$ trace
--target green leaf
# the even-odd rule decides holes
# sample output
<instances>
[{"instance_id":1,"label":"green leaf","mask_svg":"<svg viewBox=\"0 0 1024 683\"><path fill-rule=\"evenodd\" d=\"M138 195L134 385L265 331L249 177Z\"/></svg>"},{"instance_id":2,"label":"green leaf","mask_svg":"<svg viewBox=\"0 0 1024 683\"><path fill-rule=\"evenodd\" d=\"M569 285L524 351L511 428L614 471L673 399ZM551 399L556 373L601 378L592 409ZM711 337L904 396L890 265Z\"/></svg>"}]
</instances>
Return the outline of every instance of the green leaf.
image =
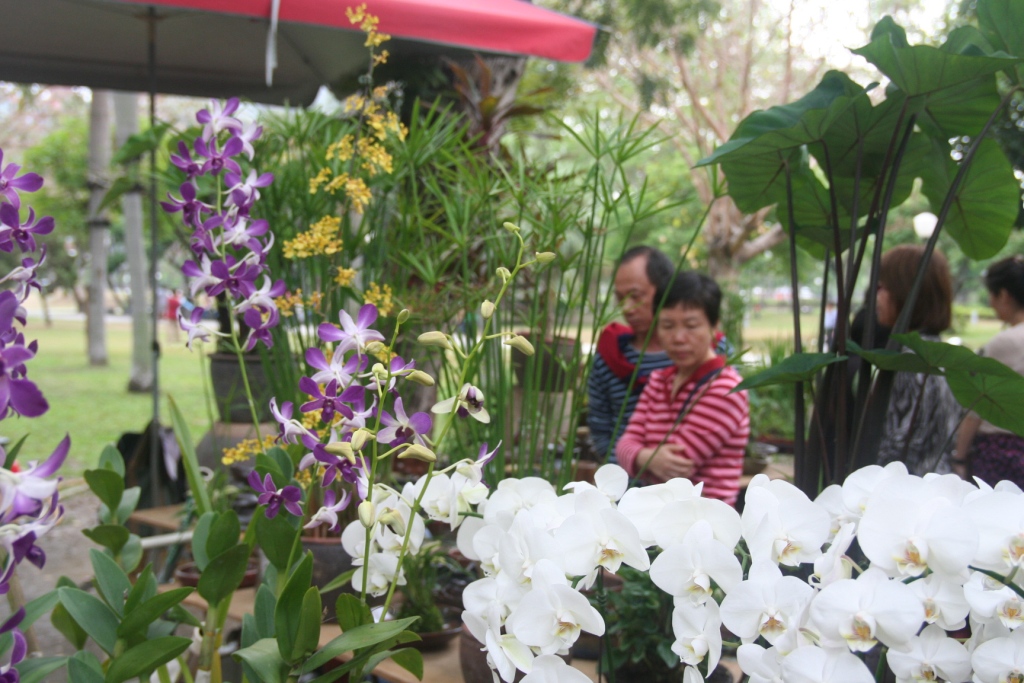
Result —
<instances>
[{"instance_id":1,"label":"green leaf","mask_svg":"<svg viewBox=\"0 0 1024 683\"><path fill-rule=\"evenodd\" d=\"M178 624L183 624L198 628L202 628L202 622L191 612L180 605L176 605L169 610L166 617L168 620Z\"/></svg>"},{"instance_id":2,"label":"green leaf","mask_svg":"<svg viewBox=\"0 0 1024 683\"><path fill-rule=\"evenodd\" d=\"M280 488L288 484L291 480L290 465L288 469L282 469L280 463L275 459L263 453L257 453L254 468L262 480L268 472L276 486Z\"/></svg>"},{"instance_id":3,"label":"green leaf","mask_svg":"<svg viewBox=\"0 0 1024 683\"><path fill-rule=\"evenodd\" d=\"M122 549L118 558L120 566L129 574L134 572L142 560L143 554L140 537L135 534L130 534L127 542Z\"/></svg>"},{"instance_id":4,"label":"green leaf","mask_svg":"<svg viewBox=\"0 0 1024 683\"><path fill-rule=\"evenodd\" d=\"M863 358L876 367L882 370L932 374L943 374L940 368L932 366L918 355L894 350L864 350L852 340L847 340L848 351Z\"/></svg>"},{"instance_id":5,"label":"green leaf","mask_svg":"<svg viewBox=\"0 0 1024 683\"><path fill-rule=\"evenodd\" d=\"M142 571L137 578L126 601L124 610L125 614L129 614L139 605L155 596L158 590L156 580L154 576L152 564L148 564Z\"/></svg>"},{"instance_id":6,"label":"green leaf","mask_svg":"<svg viewBox=\"0 0 1024 683\"><path fill-rule=\"evenodd\" d=\"M328 643L304 663L301 670L302 673L309 673L344 653L383 643L391 639L395 638L419 617L412 617L404 619L367 624L345 632Z\"/></svg>"},{"instance_id":7,"label":"green leaf","mask_svg":"<svg viewBox=\"0 0 1024 683\"><path fill-rule=\"evenodd\" d=\"M85 470L84 477L92 492L112 511L117 508L120 503L124 488L124 477L111 470L101 469L103 470Z\"/></svg>"},{"instance_id":8,"label":"green leaf","mask_svg":"<svg viewBox=\"0 0 1024 683\"><path fill-rule=\"evenodd\" d=\"M290 661L295 661L315 651L318 647L322 618L322 603L319 592L316 587L311 586L303 597L299 628L296 635L295 643Z\"/></svg>"},{"instance_id":9,"label":"green leaf","mask_svg":"<svg viewBox=\"0 0 1024 683\"><path fill-rule=\"evenodd\" d=\"M994 359L979 357L968 367L959 366L947 369L946 378L952 392L962 406L969 407L983 419L998 427L1008 430L1020 436L1024 436L1024 415L1020 409L1021 398L1024 394L1024 377Z\"/></svg>"},{"instance_id":10,"label":"green leaf","mask_svg":"<svg viewBox=\"0 0 1024 683\"><path fill-rule=\"evenodd\" d=\"M258 635L257 639L266 638L273 638L275 634L275 628L274 617L277 600L273 592L266 584L259 586L256 595L254 609L254 614L256 631Z\"/></svg>"},{"instance_id":11,"label":"green leaf","mask_svg":"<svg viewBox=\"0 0 1024 683\"><path fill-rule=\"evenodd\" d=\"M998 144L992 140L983 140L957 192L944 227L969 258L982 259L994 256L1005 246L1017 216L1020 203L1020 189L1010 164ZM922 191L928 199L932 210L937 213L950 189L957 170L957 164L946 156L944 144L936 142L934 162L923 176Z\"/></svg>"},{"instance_id":12,"label":"green leaf","mask_svg":"<svg viewBox=\"0 0 1024 683\"><path fill-rule=\"evenodd\" d=\"M246 545L240 544L231 548L212 559L200 576L197 588L200 595L210 604L217 604L229 596L237 589L243 578L247 567L250 553L249 549Z\"/></svg>"},{"instance_id":13,"label":"green leaf","mask_svg":"<svg viewBox=\"0 0 1024 683\"><path fill-rule=\"evenodd\" d=\"M84 652L80 652L68 659L67 663L68 675L68 680L77 683L103 683L104 679L102 669L98 661L94 662L95 658L91 653ZM92 659L88 659L91 655Z\"/></svg>"},{"instance_id":14,"label":"green leaf","mask_svg":"<svg viewBox=\"0 0 1024 683\"><path fill-rule=\"evenodd\" d=\"M206 541L206 550L209 557L214 557L224 552L233 546L238 545L241 534L241 529L237 513L233 509L216 515L210 528L209 535Z\"/></svg>"},{"instance_id":15,"label":"green leaf","mask_svg":"<svg viewBox=\"0 0 1024 683\"><path fill-rule=\"evenodd\" d=\"M413 648L405 648L395 651L390 651L390 658L397 664L404 669L408 671L418 679L422 679L424 666L422 654L420 650Z\"/></svg>"},{"instance_id":16,"label":"green leaf","mask_svg":"<svg viewBox=\"0 0 1024 683\"><path fill-rule=\"evenodd\" d=\"M124 603L132 588L131 583L126 574L116 562L108 555L96 549L90 549L89 554L95 576L96 583L100 594L106 602L119 616L123 615Z\"/></svg>"},{"instance_id":17,"label":"green leaf","mask_svg":"<svg viewBox=\"0 0 1024 683\"><path fill-rule=\"evenodd\" d=\"M1013 55L1024 56L1024 23L1020 20L1024 8L1020 0L978 0L976 6L978 26L993 48ZM1007 70L1007 74L1012 82L1019 85L1024 79L1024 68L1019 62L1014 70Z\"/></svg>"},{"instance_id":18,"label":"green leaf","mask_svg":"<svg viewBox=\"0 0 1024 683\"><path fill-rule=\"evenodd\" d=\"M128 529L119 525L109 524L105 524L88 529L84 529L82 533L88 538L94 542L109 549L113 554L119 554L128 541L130 536Z\"/></svg>"},{"instance_id":19,"label":"green leaf","mask_svg":"<svg viewBox=\"0 0 1024 683\"><path fill-rule=\"evenodd\" d=\"M166 122L158 122L149 129L131 135L115 153L112 159L112 163L121 165L136 162L145 154L151 151L161 151L161 145L166 134L172 125Z\"/></svg>"},{"instance_id":20,"label":"green leaf","mask_svg":"<svg viewBox=\"0 0 1024 683\"><path fill-rule=\"evenodd\" d=\"M260 547L272 565L282 572L288 569L295 540L300 531L290 523L285 514L280 514L271 519L260 513L255 519Z\"/></svg>"},{"instance_id":21,"label":"green leaf","mask_svg":"<svg viewBox=\"0 0 1024 683\"><path fill-rule=\"evenodd\" d=\"M244 662L250 666L253 672L260 676L261 683L283 683L286 673L286 663L280 655L277 640L270 638L265 638L246 648L238 650L232 656L237 660Z\"/></svg>"},{"instance_id":22,"label":"green leaf","mask_svg":"<svg viewBox=\"0 0 1024 683\"><path fill-rule=\"evenodd\" d=\"M3 465L4 469L10 470L15 462L16 458L22 447L28 437L28 434L24 434L10 449L7 450L5 459Z\"/></svg>"},{"instance_id":23,"label":"green leaf","mask_svg":"<svg viewBox=\"0 0 1024 683\"><path fill-rule=\"evenodd\" d=\"M200 572L204 570L212 557L207 553L209 534L217 514L211 511L200 516L193 531L192 542L192 555L197 567Z\"/></svg>"},{"instance_id":24,"label":"green leaf","mask_svg":"<svg viewBox=\"0 0 1024 683\"><path fill-rule=\"evenodd\" d=\"M820 370L834 363L845 361L847 357L824 353L802 353L791 355L780 362L744 380L732 391L737 391L765 386L789 384L811 380Z\"/></svg>"},{"instance_id":25,"label":"green leaf","mask_svg":"<svg viewBox=\"0 0 1024 683\"><path fill-rule=\"evenodd\" d=\"M189 428L173 397L167 396L170 404L173 428L181 450L183 463L190 490L196 505L197 514L201 516L212 509L208 492L200 472L198 461Z\"/></svg>"},{"instance_id":26,"label":"green leaf","mask_svg":"<svg viewBox=\"0 0 1024 683\"><path fill-rule=\"evenodd\" d=\"M81 650L85 645L88 639L88 634L78 624L62 604L58 603L53 609L50 616L51 623L57 631L61 633L76 650Z\"/></svg>"},{"instance_id":27,"label":"green leaf","mask_svg":"<svg viewBox=\"0 0 1024 683\"><path fill-rule=\"evenodd\" d=\"M301 624L303 603L304 597L312 582L312 554L307 552L293 571L279 597L275 610L275 635L277 639L282 657L291 662L291 655L294 651Z\"/></svg>"},{"instance_id":28,"label":"green leaf","mask_svg":"<svg viewBox=\"0 0 1024 683\"><path fill-rule=\"evenodd\" d=\"M132 678L141 677L146 677L158 667L172 660L185 651L191 644L191 639L177 636L168 636L150 640L146 640L128 650L112 660L105 679L105 683L121 683Z\"/></svg>"},{"instance_id":29,"label":"green leaf","mask_svg":"<svg viewBox=\"0 0 1024 683\"><path fill-rule=\"evenodd\" d=\"M137 486L126 489L122 496L121 502L116 511L112 521L118 524L125 524L138 505L141 494L141 488Z\"/></svg>"},{"instance_id":30,"label":"green leaf","mask_svg":"<svg viewBox=\"0 0 1024 683\"><path fill-rule=\"evenodd\" d=\"M294 465L286 450L276 446L267 450L267 455L274 460L278 467L289 481L294 473Z\"/></svg>"},{"instance_id":31,"label":"green leaf","mask_svg":"<svg viewBox=\"0 0 1024 683\"><path fill-rule=\"evenodd\" d=\"M43 657L39 658L29 658L21 662L14 667L19 673L20 679L20 683L41 683L51 673L65 666L68 661L68 657Z\"/></svg>"},{"instance_id":32,"label":"green leaf","mask_svg":"<svg viewBox=\"0 0 1024 683\"><path fill-rule=\"evenodd\" d=\"M336 576L323 586L319 588L322 595L331 591L342 587L349 583L356 572L356 568L353 568Z\"/></svg>"},{"instance_id":33,"label":"green leaf","mask_svg":"<svg viewBox=\"0 0 1024 683\"><path fill-rule=\"evenodd\" d=\"M346 632L365 624L373 623L372 613L368 605L353 594L343 593L336 599L336 615L338 624L342 631Z\"/></svg>"},{"instance_id":34,"label":"green leaf","mask_svg":"<svg viewBox=\"0 0 1024 683\"><path fill-rule=\"evenodd\" d=\"M904 33L901 41L894 32L879 31L877 27L870 44L851 52L864 57L884 74L901 90L911 97L928 94L948 88L954 88L1005 69L1013 68L1019 59L1001 52L985 56L973 54L957 54L927 45L907 46ZM886 22L893 26L892 20L887 17L878 23L880 27Z\"/></svg>"},{"instance_id":35,"label":"green leaf","mask_svg":"<svg viewBox=\"0 0 1024 683\"><path fill-rule=\"evenodd\" d=\"M28 628L43 615L51 611L60 599L56 590L52 590L28 602L25 606L25 615L19 627L23 630Z\"/></svg>"},{"instance_id":36,"label":"green leaf","mask_svg":"<svg viewBox=\"0 0 1024 683\"><path fill-rule=\"evenodd\" d=\"M117 633L118 619L114 611L98 598L79 589L63 587L58 590L61 604L78 625L108 654L112 654L117 640Z\"/></svg>"},{"instance_id":37,"label":"green leaf","mask_svg":"<svg viewBox=\"0 0 1024 683\"><path fill-rule=\"evenodd\" d=\"M100 455L98 466L101 469L106 469L111 470L118 474L123 479L125 475L125 466L123 457L119 451L112 445L108 444L103 449Z\"/></svg>"},{"instance_id":38,"label":"green leaf","mask_svg":"<svg viewBox=\"0 0 1024 683\"><path fill-rule=\"evenodd\" d=\"M179 588L160 593L146 601L130 612L126 613L124 618L117 630L117 636L127 639L135 635L145 633L151 623L180 602L193 592L193 588Z\"/></svg>"}]
</instances>

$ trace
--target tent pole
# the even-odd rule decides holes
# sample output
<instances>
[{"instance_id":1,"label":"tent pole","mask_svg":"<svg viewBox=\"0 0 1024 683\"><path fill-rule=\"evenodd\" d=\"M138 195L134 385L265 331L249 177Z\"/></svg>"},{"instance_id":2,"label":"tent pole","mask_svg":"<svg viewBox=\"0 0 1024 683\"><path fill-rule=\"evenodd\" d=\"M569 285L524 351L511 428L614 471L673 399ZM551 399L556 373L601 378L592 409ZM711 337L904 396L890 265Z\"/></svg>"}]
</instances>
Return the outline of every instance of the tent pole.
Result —
<instances>
[{"instance_id":1,"label":"tent pole","mask_svg":"<svg viewBox=\"0 0 1024 683\"><path fill-rule=\"evenodd\" d=\"M162 502L159 488L161 462L160 417L160 381L159 362L160 358L159 329L160 316L158 289L158 265L159 253L157 200L156 163L156 148L150 148L149 209L151 249L150 268L150 282L152 301L152 342L153 364L152 399L152 421L150 433L150 492L151 506L156 507ZM151 130L155 130L156 122L156 9L151 5L148 9L148 44L149 112Z\"/></svg>"}]
</instances>

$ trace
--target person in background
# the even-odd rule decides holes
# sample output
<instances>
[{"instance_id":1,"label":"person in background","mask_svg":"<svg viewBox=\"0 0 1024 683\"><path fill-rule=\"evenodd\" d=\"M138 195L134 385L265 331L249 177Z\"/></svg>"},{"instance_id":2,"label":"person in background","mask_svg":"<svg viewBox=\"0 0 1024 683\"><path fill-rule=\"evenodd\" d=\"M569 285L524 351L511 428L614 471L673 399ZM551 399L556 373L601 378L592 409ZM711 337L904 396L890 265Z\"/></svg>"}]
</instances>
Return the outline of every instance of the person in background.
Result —
<instances>
[{"instance_id":1,"label":"person in background","mask_svg":"<svg viewBox=\"0 0 1024 683\"><path fill-rule=\"evenodd\" d=\"M672 362L671 366L651 372L626 429L616 445L617 462L631 475L649 483L663 482L673 478L684 477L703 485L703 495L734 505L739 493L745 451L749 436L749 405L746 391L732 392L742 379L734 369L725 365L725 358L714 351L721 304L721 291L715 281L703 274L687 271L676 275L669 286L656 321L656 333L659 346Z\"/></svg>"},{"instance_id":2,"label":"person in background","mask_svg":"<svg viewBox=\"0 0 1024 683\"><path fill-rule=\"evenodd\" d=\"M963 475L969 472L992 486L1005 478L1024 488L1024 438L995 426L970 412L961 425L957 440L957 458L954 469ZM980 355L998 360L1020 374L1024 374L1024 257L1013 256L990 265L983 276L989 293L989 302L999 319L1009 326L993 337L980 351Z\"/></svg>"},{"instance_id":3,"label":"person in background","mask_svg":"<svg viewBox=\"0 0 1024 683\"><path fill-rule=\"evenodd\" d=\"M955 442L954 435L963 412L943 377L923 373L897 372L894 378L877 462L881 465L902 460L913 475L950 472ZM952 319L952 283L947 259L940 251L934 251L910 318L908 331L917 331L924 340L940 342L939 335L950 327ZM924 247L916 245L900 245L882 255L876 294L876 312L878 324L890 328L894 326L905 306L923 255Z\"/></svg>"},{"instance_id":4,"label":"person in background","mask_svg":"<svg viewBox=\"0 0 1024 683\"><path fill-rule=\"evenodd\" d=\"M175 342L179 340L179 329L178 312L182 305L182 292L178 289L174 289L168 297L166 303L165 317L169 322L169 335L170 341Z\"/></svg>"},{"instance_id":5,"label":"person in background","mask_svg":"<svg viewBox=\"0 0 1024 683\"><path fill-rule=\"evenodd\" d=\"M606 458L614 463L614 444L628 422L651 372L671 365L672 361L662 349L655 334L649 334L654 318L657 291L668 284L675 270L673 263L663 252L651 246L637 246L626 251L619 262L614 279L614 295L621 308L626 324L614 322L606 326L599 337L588 381L588 423L594 452L600 462ZM625 401L625 410L620 420L619 413ZM635 370L636 378L630 386Z\"/></svg>"}]
</instances>

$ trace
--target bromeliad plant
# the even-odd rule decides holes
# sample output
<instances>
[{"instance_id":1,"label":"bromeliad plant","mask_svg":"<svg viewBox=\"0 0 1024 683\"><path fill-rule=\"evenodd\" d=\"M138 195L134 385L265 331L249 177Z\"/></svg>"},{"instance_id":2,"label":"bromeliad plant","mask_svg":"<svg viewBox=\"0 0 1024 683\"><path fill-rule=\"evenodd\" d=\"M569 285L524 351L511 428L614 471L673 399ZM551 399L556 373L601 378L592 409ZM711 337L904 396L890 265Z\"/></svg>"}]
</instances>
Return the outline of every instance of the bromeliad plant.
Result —
<instances>
[{"instance_id":1,"label":"bromeliad plant","mask_svg":"<svg viewBox=\"0 0 1024 683\"><path fill-rule=\"evenodd\" d=\"M883 98L875 95L875 83L863 87L844 73L830 70L815 89L797 101L751 114L740 123L730 140L699 164L719 166L728 182L728 192L742 211L752 213L773 204L789 235L792 291L811 276L797 271L796 247L805 248L822 259L822 311L830 297L839 302L835 341L828 353L806 353L802 347L797 296L792 298L796 354L758 376L745 381L743 389L775 383L795 385L796 480L811 495L824 483L841 482L851 471L875 461L895 371L923 372L944 375L959 402L1009 431L1024 433L1020 411L1007 410L1024 389L1020 377L1000 364L955 347L922 341L916 334L905 335L929 259L942 230L946 230L968 258L990 258L1004 246L1020 208L1019 180L990 132L1011 103L1020 102L1024 37L1004 27L1019 25L1024 9L1022 0L978 0L978 26L955 28L941 46L909 45L904 29L887 17L875 27L869 44L853 52L867 59L888 80ZM850 313L858 307L854 291L861 273L867 274L865 349L873 348L875 293L888 218L893 209L907 200L917 180L938 222L926 246L912 291L893 330L889 350L869 355L850 340ZM803 383L815 384L815 406L810 426L805 423ZM844 362L850 352L868 358L854 382ZM901 345L914 353L895 354Z\"/></svg>"}]
</instances>

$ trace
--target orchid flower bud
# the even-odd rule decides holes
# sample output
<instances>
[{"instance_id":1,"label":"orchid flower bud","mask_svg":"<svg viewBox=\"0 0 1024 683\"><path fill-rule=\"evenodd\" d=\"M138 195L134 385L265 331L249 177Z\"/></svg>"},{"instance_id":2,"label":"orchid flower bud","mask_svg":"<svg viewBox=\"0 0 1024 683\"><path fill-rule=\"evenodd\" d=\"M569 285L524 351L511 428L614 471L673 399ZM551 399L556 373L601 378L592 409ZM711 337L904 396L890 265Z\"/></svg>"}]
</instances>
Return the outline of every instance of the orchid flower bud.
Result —
<instances>
[{"instance_id":1,"label":"orchid flower bud","mask_svg":"<svg viewBox=\"0 0 1024 683\"><path fill-rule=\"evenodd\" d=\"M409 318L411 314L408 309L402 309L399 313L397 317L397 323L401 324L405 323Z\"/></svg>"},{"instance_id":2,"label":"orchid flower bud","mask_svg":"<svg viewBox=\"0 0 1024 683\"><path fill-rule=\"evenodd\" d=\"M551 262L556 258L556 254L553 252L537 252L535 256L536 260L539 264L547 264Z\"/></svg>"},{"instance_id":3,"label":"orchid flower bud","mask_svg":"<svg viewBox=\"0 0 1024 683\"><path fill-rule=\"evenodd\" d=\"M357 510L360 523L367 529L372 528L374 524L376 515L375 507L372 501L368 500L365 500L360 503Z\"/></svg>"},{"instance_id":4,"label":"orchid flower bud","mask_svg":"<svg viewBox=\"0 0 1024 683\"><path fill-rule=\"evenodd\" d=\"M524 337L520 335L514 335L514 336L505 340L504 344L516 349L527 356L533 356L535 352L533 345Z\"/></svg>"},{"instance_id":5,"label":"orchid flower bud","mask_svg":"<svg viewBox=\"0 0 1024 683\"><path fill-rule=\"evenodd\" d=\"M405 520L398 511L391 507L387 507L382 509L377 521L381 524L391 527L396 534L400 535L404 535L406 530Z\"/></svg>"},{"instance_id":6,"label":"orchid flower bud","mask_svg":"<svg viewBox=\"0 0 1024 683\"><path fill-rule=\"evenodd\" d=\"M379 363L375 363L371 368L371 372L375 379L382 382L386 381L388 379L389 371L383 364Z\"/></svg>"},{"instance_id":7,"label":"orchid flower bud","mask_svg":"<svg viewBox=\"0 0 1024 683\"><path fill-rule=\"evenodd\" d=\"M481 314L484 319L489 319L493 316L495 309L495 304L489 300L485 300L481 305Z\"/></svg>"},{"instance_id":8,"label":"orchid flower bud","mask_svg":"<svg viewBox=\"0 0 1024 683\"><path fill-rule=\"evenodd\" d=\"M434 386L435 382L434 378L425 372L418 370L412 370L407 377L408 379L424 386Z\"/></svg>"},{"instance_id":9,"label":"orchid flower bud","mask_svg":"<svg viewBox=\"0 0 1024 683\"><path fill-rule=\"evenodd\" d=\"M497 268L496 272L502 279L506 283L511 280L512 276L511 272L503 266Z\"/></svg>"},{"instance_id":10,"label":"orchid flower bud","mask_svg":"<svg viewBox=\"0 0 1024 683\"><path fill-rule=\"evenodd\" d=\"M416 341L426 346L436 346L450 351L453 348L447 336L443 332L434 330L420 334Z\"/></svg>"},{"instance_id":11,"label":"orchid flower bud","mask_svg":"<svg viewBox=\"0 0 1024 683\"><path fill-rule=\"evenodd\" d=\"M327 444L324 448L330 454L345 458L347 460L351 463L355 462L355 458L353 446L351 443L342 441L336 441Z\"/></svg>"},{"instance_id":12,"label":"orchid flower bud","mask_svg":"<svg viewBox=\"0 0 1024 683\"><path fill-rule=\"evenodd\" d=\"M415 459L430 463L435 462L437 458L434 452L423 446L415 443L410 445L400 453L398 454L398 458L403 459Z\"/></svg>"},{"instance_id":13,"label":"orchid flower bud","mask_svg":"<svg viewBox=\"0 0 1024 683\"><path fill-rule=\"evenodd\" d=\"M512 233L520 233L520 227L514 223L508 222L504 222L503 227L507 230Z\"/></svg>"},{"instance_id":14,"label":"orchid flower bud","mask_svg":"<svg viewBox=\"0 0 1024 683\"><path fill-rule=\"evenodd\" d=\"M383 351L388 347L382 342L376 340L369 342L366 346L366 352L371 355L377 355Z\"/></svg>"},{"instance_id":15,"label":"orchid flower bud","mask_svg":"<svg viewBox=\"0 0 1024 683\"><path fill-rule=\"evenodd\" d=\"M367 429L363 428L359 428L352 433L351 442L351 448L354 452L362 449L368 437L372 433Z\"/></svg>"}]
</instances>

